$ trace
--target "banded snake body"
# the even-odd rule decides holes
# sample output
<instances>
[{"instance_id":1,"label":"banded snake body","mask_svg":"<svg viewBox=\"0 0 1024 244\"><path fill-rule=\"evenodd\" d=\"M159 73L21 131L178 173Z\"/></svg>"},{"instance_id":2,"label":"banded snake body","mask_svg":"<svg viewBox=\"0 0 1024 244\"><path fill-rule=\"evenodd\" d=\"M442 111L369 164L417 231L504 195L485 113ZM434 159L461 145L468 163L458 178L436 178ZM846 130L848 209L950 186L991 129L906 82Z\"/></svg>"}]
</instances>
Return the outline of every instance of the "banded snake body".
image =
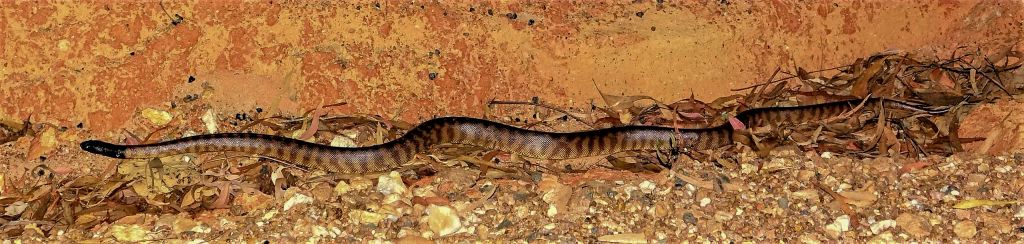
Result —
<instances>
[{"instance_id":1,"label":"banded snake body","mask_svg":"<svg viewBox=\"0 0 1024 244\"><path fill-rule=\"evenodd\" d=\"M696 129L677 129L670 127L648 126L625 126L576 132L560 133L529 130L481 119L462 117L443 117L425 121L413 128L397 139L376 145L348 148L317 144L285 137L250 133L227 133L199 135L145 145L118 145L96 140L85 141L80 144L82 149L89 152L115 158L130 159L163 157L177 154L231 151L259 155L289 162L298 166L345 174L359 174L388 171L402 167L416 154L438 144L459 144L490 148L531 158L548 159L566 159L605 155L623 151L638 150L668 150L677 146L677 139L688 149L701 150L722 147L733 143L733 128L727 123L715 127ZM873 98L865 100L850 100L794 107L771 107L746 110L735 116L749 127L763 126L769 123L792 124L831 118L852 110L864 101L864 108L869 110L880 107L934 114L942 113L946 110L924 108L911 103L880 98Z\"/></svg>"}]
</instances>

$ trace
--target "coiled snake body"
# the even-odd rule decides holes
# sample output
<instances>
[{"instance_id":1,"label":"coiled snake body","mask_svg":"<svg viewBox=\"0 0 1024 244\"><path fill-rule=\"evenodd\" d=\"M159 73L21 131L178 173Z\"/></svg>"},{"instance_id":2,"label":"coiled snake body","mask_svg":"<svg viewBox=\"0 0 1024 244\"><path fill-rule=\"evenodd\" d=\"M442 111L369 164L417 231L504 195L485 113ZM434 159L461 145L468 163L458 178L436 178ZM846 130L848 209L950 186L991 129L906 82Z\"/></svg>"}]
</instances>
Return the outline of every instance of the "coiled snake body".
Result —
<instances>
[{"instance_id":1,"label":"coiled snake body","mask_svg":"<svg viewBox=\"0 0 1024 244\"><path fill-rule=\"evenodd\" d=\"M544 132L524 129L486 120L462 117L445 117L425 121L407 132L399 138L379 145L348 148L317 144L289 138L269 135L248 133L228 133L201 135L144 145L117 145L95 140L82 142L80 146L85 151L115 158L153 158L185 153L196 153L230 151L260 155L290 162L296 165L338 173L357 174L386 171L398 168L410 160L416 154L438 144L460 144L491 148L531 158L552 159L567 159L603 155L632 150L668 150L676 147L678 143L687 148L697 150L710 149L733 144L733 129L729 124L703 129L675 129L670 127L648 126L626 126L567 133ZM774 123L788 124L827 119L851 110L859 104L861 100L844 101L793 107L774 107L746 110L735 117L751 127ZM869 109L883 105L883 107L931 113L940 113L945 111L924 109L909 103L884 99L867 99L864 107Z\"/></svg>"}]
</instances>

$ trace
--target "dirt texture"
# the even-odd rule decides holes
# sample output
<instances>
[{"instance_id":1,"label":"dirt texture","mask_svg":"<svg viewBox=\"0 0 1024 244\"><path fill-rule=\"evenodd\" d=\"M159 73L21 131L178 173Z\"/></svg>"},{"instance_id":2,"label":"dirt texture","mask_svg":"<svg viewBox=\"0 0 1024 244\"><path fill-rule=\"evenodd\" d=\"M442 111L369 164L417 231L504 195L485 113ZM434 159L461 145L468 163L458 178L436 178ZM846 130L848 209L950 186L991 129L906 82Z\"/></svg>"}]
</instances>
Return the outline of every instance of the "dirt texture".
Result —
<instances>
[{"instance_id":1,"label":"dirt texture","mask_svg":"<svg viewBox=\"0 0 1024 244\"><path fill-rule=\"evenodd\" d=\"M675 162L676 170L633 171L612 167L605 157L563 162L554 171L534 164L518 175L498 172L463 159L424 154L415 159L428 169L324 180L323 172L293 172L270 161L229 154L173 156L158 161L110 159L81 151L77 143L89 139L131 143L166 140L196 134L253 130L297 138L313 125L303 122L319 114L360 117L372 122L330 137L319 134L313 141L352 146L382 142L381 128L399 128L438 116L486 117L508 123L553 122L540 130L569 131L587 128L529 106L486 106L490 100L537 101L575 112L593 112L595 107L614 107L604 95L645 95L665 103L693 97L704 102L745 92L738 89L766 81L778 69L784 72L830 70L883 51L898 50L942 56L968 51L989 55L1024 50L1024 3L1017 1L854 1L850 2L744 1L679 2L635 1L630 3L497 1L477 3L398 2L68 2L1 2L0 16L0 124L11 140L0 145L0 237L7 241L208 242L262 241L347 243L379 240L412 243L511 240L634 243L672 243L684 241L895 242L1001 242L1024 239L1024 133L1021 95L997 98L968 112L958 130L965 150L948 155L860 157L786 147L763 156L749 149L737 151L734 164L685 157ZM249 126L265 118L295 119L288 130ZM1024 71L1016 70L999 77L1009 84L1024 84ZM476 158L518 161L515 155L472 154Z\"/></svg>"}]
</instances>

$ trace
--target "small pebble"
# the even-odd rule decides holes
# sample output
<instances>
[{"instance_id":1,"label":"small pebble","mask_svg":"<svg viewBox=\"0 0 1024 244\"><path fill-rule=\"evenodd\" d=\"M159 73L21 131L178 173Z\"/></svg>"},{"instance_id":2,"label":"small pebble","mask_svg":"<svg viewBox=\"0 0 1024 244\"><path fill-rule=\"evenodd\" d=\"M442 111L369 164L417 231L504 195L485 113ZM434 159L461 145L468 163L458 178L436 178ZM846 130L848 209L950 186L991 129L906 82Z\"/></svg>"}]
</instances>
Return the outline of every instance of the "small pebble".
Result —
<instances>
[{"instance_id":1,"label":"small pebble","mask_svg":"<svg viewBox=\"0 0 1024 244\"><path fill-rule=\"evenodd\" d=\"M895 220L883 220L875 223L870 226L870 229L872 233L877 234L881 233L882 231L887 229L889 228L896 227L897 223Z\"/></svg>"},{"instance_id":2,"label":"small pebble","mask_svg":"<svg viewBox=\"0 0 1024 244\"><path fill-rule=\"evenodd\" d=\"M711 199L709 198L704 198L700 200L700 207L704 207L711 203Z\"/></svg>"},{"instance_id":3,"label":"small pebble","mask_svg":"<svg viewBox=\"0 0 1024 244\"><path fill-rule=\"evenodd\" d=\"M640 190L644 193L649 194L653 193L656 187L655 183L648 181L644 180L646 181L641 182L639 186Z\"/></svg>"},{"instance_id":4,"label":"small pebble","mask_svg":"<svg viewBox=\"0 0 1024 244\"><path fill-rule=\"evenodd\" d=\"M962 221L958 223L954 226L954 232L958 237L963 238L970 238L974 237L977 233L977 226L973 221L967 220L966 221Z\"/></svg>"},{"instance_id":5,"label":"small pebble","mask_svg":"<svg viewBox=\"0 0 1024 244\"><path fill-rule=\"evenodd\" d=\"M697 220L693 215L692 213L688 212L687 212L683 214L684 223L685 222L692 225L693 225L697 224Z\"/></svg>"},{"instance_id":6,"label":"small pebble","mask_svg":"<svg viewBox=\"0 0 1024 244\"><path fill-rule=\"evenodd\" d=\"M850 219L848 215L843 215L838 217L832 222L834 223L829 224L825 227L826 229L827 230L835 232L840 234L846 231L850 231Z\"/></svg>"}]
</instances>

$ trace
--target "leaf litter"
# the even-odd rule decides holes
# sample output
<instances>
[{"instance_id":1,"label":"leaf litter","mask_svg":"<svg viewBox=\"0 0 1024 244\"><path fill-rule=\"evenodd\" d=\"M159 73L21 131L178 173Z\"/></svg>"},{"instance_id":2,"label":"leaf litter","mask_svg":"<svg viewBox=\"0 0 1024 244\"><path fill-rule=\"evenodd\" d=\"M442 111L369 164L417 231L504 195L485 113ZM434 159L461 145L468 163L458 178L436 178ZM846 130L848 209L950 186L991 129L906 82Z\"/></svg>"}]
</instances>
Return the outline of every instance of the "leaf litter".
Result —
<instances>
[{"instance_id":1,"label":"leaf litter","mask_svg":"<svg viewBox=\"0 0 1024 244\"><path fill-rule=\"evenodd\" d=\"M94 175L62 168L7 170L0 174L1 237L40 240L80 240L96 238L128 242L186 240L300 240L341 242L379 240L441 241L482 240L568 241L634 243L687 240L779 240L824 241L847 240L901 241L969 238L998 241L1019 238L1020 190L1024 185L1019 168L1023 154L980 155L962 151L963 144L980 143L987 151L995 141L958 136L958 127L973 107L997 101L1018 99L1023 85L1013 76L1021 64L1021 53L1009 51L983 57L981 50L959 51L947 57L898 51L881 52L840 67L815 71L778 69L766 81L735 91L745 93L705 102L691 98L665 103L648 96L604 94L587 108L564 108L534 98L529 101L491 101L485 109L488 119L527 128L551 131L571 131L627 125L656 125L698 129L728 123L737 131L750 134L752 141L716 150L684 152L625 152L594 159L553 161L523 158L513 154L483 148L443 146L416 157L410 168L366 176L336 176L323 172L299 170L271 160L235 153L181 155L149 160L122 160ZM345 103L319 105L299 117L269 116L259 113L220 116L197 100L168 109L147 108L136 121L140 138L125 130L128 143L152 142L213 131L266 133L339 146L367 146L395 139L417 123L368 115L340 115L333 109ZM772 124L751 128L731 116L751 108L804 105L866 96L892 98L933 107L948 108L953 112L937 115L885 110L875 115L854 111L826 121L790 126ZM2 117L3 141L29 156L84 155L59 147L81 132ZM987 135L989 139L1015 130L1006 118Z\"/></svg>"}]
</instances>

